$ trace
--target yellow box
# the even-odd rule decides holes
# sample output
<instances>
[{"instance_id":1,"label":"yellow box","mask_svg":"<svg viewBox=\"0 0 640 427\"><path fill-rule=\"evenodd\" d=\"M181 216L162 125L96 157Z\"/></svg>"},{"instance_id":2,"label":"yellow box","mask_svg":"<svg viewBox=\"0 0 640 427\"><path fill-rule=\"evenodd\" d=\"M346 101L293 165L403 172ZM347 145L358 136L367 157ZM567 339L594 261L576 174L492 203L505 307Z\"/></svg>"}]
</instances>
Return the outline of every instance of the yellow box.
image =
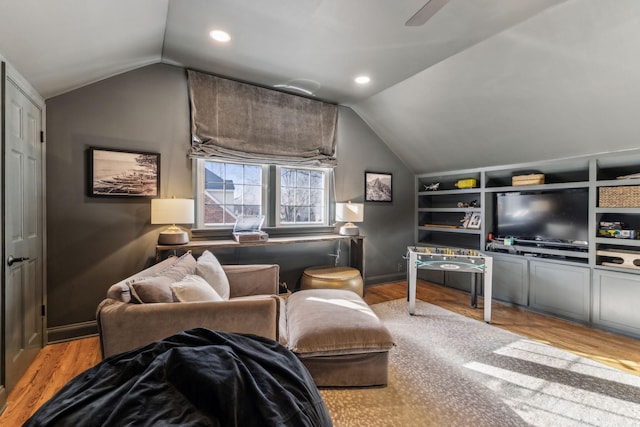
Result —
<instances>
[{"instance_id":1,"label":"yellow box","mask_svg":"<svg viewBox=\"0 0 640 427\"><path fill-rule=\"evenodd\" d=\"M464 188L475 188L477 185L477 180L473 178L468 178L470 179L462 179L457 181L455 185L456 187L461 189Z\"/></svg>"}]
</instances>

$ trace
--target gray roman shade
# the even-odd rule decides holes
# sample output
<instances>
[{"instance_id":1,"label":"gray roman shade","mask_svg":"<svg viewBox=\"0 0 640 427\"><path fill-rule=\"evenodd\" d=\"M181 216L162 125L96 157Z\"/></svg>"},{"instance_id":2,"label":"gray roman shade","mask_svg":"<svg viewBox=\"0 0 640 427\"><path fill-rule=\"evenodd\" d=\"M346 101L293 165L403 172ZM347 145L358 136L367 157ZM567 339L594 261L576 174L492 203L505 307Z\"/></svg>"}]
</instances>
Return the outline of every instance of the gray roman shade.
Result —
<instances>
[{"instance_id":1,"label":"gray roman shade","mask_svg":"<svg viewBox=\"0 0 640 427\"><path fill-rule=\"evenodd\" d=\"M190 157L216 159L220 160L293 165L335 166L335 131L337 119L337 106L327 103L188 70L189 94L190 94L192 143Z\"/></svg>"}]
</instances>

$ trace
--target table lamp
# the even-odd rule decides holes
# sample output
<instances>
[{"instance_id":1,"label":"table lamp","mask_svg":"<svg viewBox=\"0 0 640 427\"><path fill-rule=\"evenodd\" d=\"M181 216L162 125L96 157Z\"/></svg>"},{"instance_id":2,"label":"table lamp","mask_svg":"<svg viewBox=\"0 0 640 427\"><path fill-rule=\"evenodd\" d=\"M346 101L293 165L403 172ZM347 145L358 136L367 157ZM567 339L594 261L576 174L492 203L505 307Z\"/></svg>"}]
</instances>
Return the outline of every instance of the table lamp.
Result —
<instances>
[{"instance_id":1,"label":"table lamp","mask_svg":"<svg viewBox=\"0 0 640 427\"><path fill-rule=\"evenodd\" d=\"M347 223L340 227L339 234L343 235L354 236L359 235L359 228L352 223L357 222L363 222L363 217L364 205L361 203L353 203L350 201L347 203L336 203L336 222L345 222Z\"/></svg>"},{"instance_id":2,"label":"table lamp","mask_svg":"<svg viewBox=\"0 0 640 427\"><path fill-rule=\"evenodd\" d=\"M189 242L189 236L188 232L175 225L178 224L192 224L194 221L194 201L191 199L182 199L172 198L168 199L151 199L151 224L172 224L168 228L160 232L157 244L166 245L185 244Z\"/></svg>"}]
</instances>

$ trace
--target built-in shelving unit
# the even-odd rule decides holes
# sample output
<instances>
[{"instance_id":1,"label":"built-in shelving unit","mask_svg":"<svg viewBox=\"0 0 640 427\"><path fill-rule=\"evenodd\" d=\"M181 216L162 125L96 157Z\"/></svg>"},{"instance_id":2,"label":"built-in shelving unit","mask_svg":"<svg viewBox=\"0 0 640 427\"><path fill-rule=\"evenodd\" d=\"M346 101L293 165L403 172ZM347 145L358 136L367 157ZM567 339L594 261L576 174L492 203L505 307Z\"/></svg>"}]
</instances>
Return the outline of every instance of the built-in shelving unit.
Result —
<instances>
[{"instance_id":1,"label":"built-in shelving unit","mask_svg":"<svg viewBox=\"0 0 640 427\"><path fill-rule=\"evenodd\" d=\"M481 240L481 222L479 228L470 228L465 225L465 216L468 220L473 214L483 216L481 185L481 171L459 171L454 173L419 176L416 181L418 195L416 225L417 223L417 242L421 243L428 242L435 245L444 245L474 249L480 248ZM462 188L455 186L462 180L475 180L475 186Z\"/></svg>"},{"instance_id":2,"label":"built-in shelving unit","mask_svg":"<svg viewBox=\"0 0 640 427\"><path fill-rule=\"evenodd\" d=\"M499 299L541 311L640 337L640 315L628 304L629 298L640 298L640 191L640 149L551 161L416 175L416 192L415 241L417 245L436 245L494 252L494 270L500 274L494 274L494 296ZM588 245L581 248L546 247L542 245L521 245L489 240L489 236L494 230L494 215L497 193L566 190L588 189ZM626 229L638 231L635 239L602 236L599 232L600 224L604 222L623 222ZM544 183L522 186L512 186L512 176L544 173ZM603 195L610 187L626 196L601 204ZM477 215L482 219L478 228L465 227L463 221L465 215ZM472 188L458 188L455 183L474 178L476 186ZM448 281L446 272L442 277L443 282Z\"/></svg>"}]
</instances>

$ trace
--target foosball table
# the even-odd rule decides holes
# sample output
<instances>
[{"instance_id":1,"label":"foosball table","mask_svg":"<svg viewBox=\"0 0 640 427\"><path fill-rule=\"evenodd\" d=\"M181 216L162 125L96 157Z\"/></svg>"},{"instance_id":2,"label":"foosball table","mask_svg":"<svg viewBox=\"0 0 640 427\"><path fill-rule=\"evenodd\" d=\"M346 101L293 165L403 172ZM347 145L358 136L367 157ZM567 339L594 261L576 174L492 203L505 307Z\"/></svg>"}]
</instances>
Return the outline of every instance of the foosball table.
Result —
<instances>
[{"instance_id":1,"label":"foosball table","mask_svg":"<svg viewBox=\"0 0 640 427\"><path fill-rule=\"evenodd\" d=\"M484 321L490 324L491 318L492 275L493 259L482 252L468 249L441 247L408 246L407 257L408 263L408 310L411 315L415 314L417 273L419 269L439 270L451 272L471 273L471 305L477 308L476 275L484 274Z\"/></svg>"}]
</instances>

